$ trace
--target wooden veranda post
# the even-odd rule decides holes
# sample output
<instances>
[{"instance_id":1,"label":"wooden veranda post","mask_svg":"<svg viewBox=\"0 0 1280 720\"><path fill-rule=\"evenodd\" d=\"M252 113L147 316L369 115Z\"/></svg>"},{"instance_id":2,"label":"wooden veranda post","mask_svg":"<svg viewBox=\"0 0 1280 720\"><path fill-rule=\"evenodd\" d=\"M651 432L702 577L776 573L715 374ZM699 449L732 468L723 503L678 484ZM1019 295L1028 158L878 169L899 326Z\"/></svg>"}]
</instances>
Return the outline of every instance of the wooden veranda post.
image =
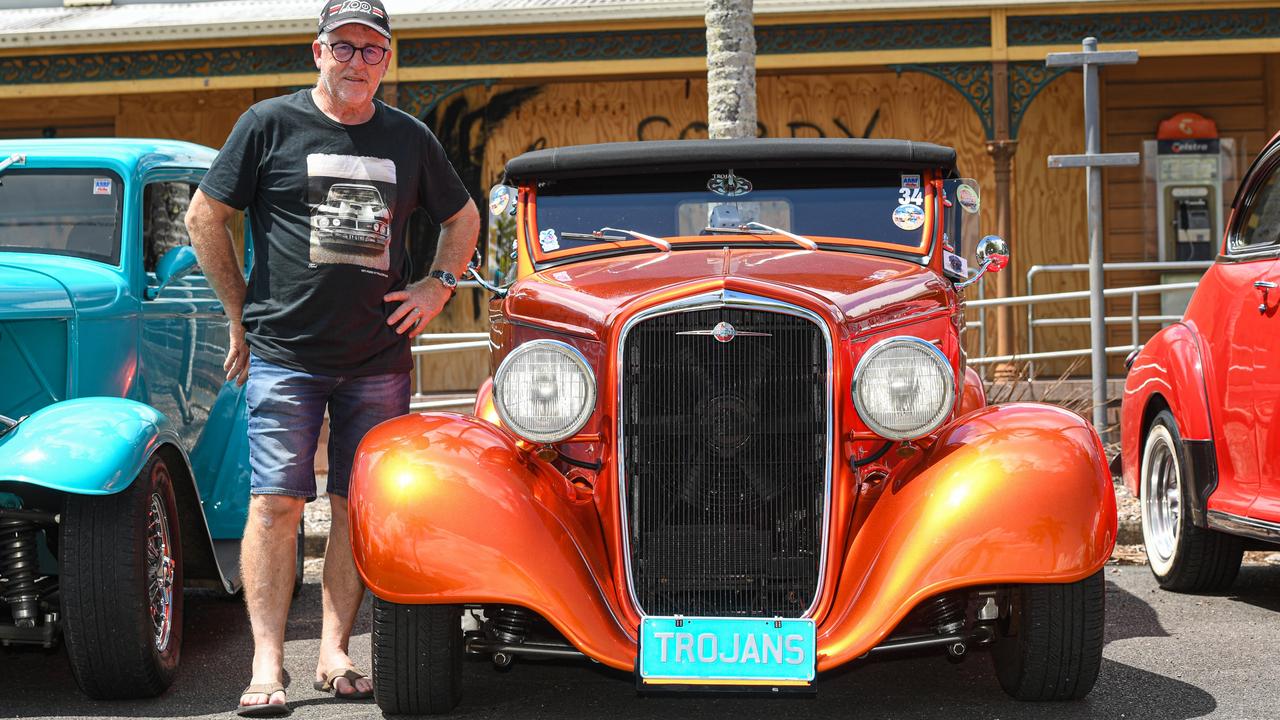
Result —
<instances>
[{"instance_id":1,"label":"wooden veranda post","mask_svg":"<svg viewBox=\"0 0 1280 720\"><path fill-rule=\"evenodd\" d=\"M1013 157L1016 151L1017 141L1011 138L1010 125L1008 78L1008 63L1004 61L992 62L992 87L994 128L993 139L987 143L987 151L993 157L995 184L997 220L996 234L1010 241L1011 219L1011 181ZM1005 357L1014 355L1013 307L1005 305L997 308L996 317L996 355ZM996 275L996 293L999 298L1011 297L1013 293L1012 272L1004 272ZM1018 372L1012 363L999 363L995 369L995 380L1011 380Z\"/></svg>"},{"instance_id":2,"label":"wooden veranda post","mask_svg":"<svg viewBox=\"0 0 1280 720\"><path fill-rule=\"evenodd\" d=\"M756 75L755 66L756 45L753 21L753 0L707 0L705 17L707 44L708 112L709 137L716 139L757 137Z\"/></svg>"}]
</instances>

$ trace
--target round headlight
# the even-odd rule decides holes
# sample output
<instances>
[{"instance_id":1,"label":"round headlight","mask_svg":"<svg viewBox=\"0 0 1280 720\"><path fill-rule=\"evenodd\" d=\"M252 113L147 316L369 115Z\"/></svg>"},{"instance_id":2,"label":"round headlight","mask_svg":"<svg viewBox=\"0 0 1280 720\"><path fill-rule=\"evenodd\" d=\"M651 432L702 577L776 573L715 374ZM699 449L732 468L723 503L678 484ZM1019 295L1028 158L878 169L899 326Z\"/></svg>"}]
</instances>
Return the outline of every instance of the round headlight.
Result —
<instances>
[{"instance_id":1,"label":"round headlight","mask_svg":"<svg viewBox=\"0 0 1280 720\"><path fill-rule=\"evenodd\" d=\"M935 430L951 413L956 395L951 365L941 351L931 343L916 337L896 337L879 342L872 346L861 359L855 371L852 392L854 404L859 415L872 431L889 440L906 440L918 438Z\"/></svg>"},{"instance_id":2,"label":"round headlight","mask_svg":"<svg viewBox=\"0 0 1280 720\"><path fill-rule=\"evenodd\" d=\"M575 348L563 342L551 340L534 340L520 346L510 353L499 366L494 379L494 405L504 424L521 437L540 443L555 443L571 437L583 427L595 408L596 392L595 378L585 359Z\"/></svg>"}]
</instances>

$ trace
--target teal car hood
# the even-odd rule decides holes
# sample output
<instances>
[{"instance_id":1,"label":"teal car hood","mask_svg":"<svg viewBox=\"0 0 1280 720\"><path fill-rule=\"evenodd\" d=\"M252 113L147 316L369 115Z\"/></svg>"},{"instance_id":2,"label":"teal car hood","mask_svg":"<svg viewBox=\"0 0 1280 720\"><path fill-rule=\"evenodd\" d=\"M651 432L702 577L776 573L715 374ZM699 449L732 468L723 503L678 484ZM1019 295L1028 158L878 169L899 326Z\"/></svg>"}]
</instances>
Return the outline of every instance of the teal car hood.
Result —
<instances>
[{"instance_id":1,"label":"teal car hood","mask_svg":"<svg viewBox=\"0 0 1280 720\"><path fill-rule=\"evenodd\" d=\"M52 275L44 271L8 264L0 257L0 321L9 318L66 318L74 315L74 309L68 289Z\"/></svg>"}]
</instances>

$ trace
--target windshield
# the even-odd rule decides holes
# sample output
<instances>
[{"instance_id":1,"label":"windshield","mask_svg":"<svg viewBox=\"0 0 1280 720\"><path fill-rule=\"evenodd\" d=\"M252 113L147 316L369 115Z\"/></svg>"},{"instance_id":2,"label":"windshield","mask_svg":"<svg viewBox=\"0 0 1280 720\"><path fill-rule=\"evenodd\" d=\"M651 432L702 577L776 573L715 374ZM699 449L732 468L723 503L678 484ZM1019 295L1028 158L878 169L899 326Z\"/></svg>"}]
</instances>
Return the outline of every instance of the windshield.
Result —
<instances>
[{"instance_id":1,"label":"windshield","mask_svg":"<svg viewBox=\"0 0 1280 720\"><path fill-rule=\"evenodd\" d=\"M118 220L121 206L122 186L117 175L105 170L44 171L10 171L0 176L0 252L34 252L75 256L115 265L119 264L120 249Z\"/></svg>"},{"instance_id":2,"label":"windshield","mask_svg":"<svg viewBox=\"0 0 1280 720\"><path fill-rule=\"evenodd\" d=\"M926 250L925 221L928 192L920 174L818 169L803 173L707 173L633 180L597 179L539 186L536 199L536 226L531 236L537 257L549 259L578 252L607 249L629 239L616 233L596 233L604 227L626 228L661 238L684 238L691 241L722 242L726 234L748 234L768 242L793 245L793 241L756 226L743 230L750 223L757 223L829 244L866 245L920 254Z\"/></svg>"}]
</instances>

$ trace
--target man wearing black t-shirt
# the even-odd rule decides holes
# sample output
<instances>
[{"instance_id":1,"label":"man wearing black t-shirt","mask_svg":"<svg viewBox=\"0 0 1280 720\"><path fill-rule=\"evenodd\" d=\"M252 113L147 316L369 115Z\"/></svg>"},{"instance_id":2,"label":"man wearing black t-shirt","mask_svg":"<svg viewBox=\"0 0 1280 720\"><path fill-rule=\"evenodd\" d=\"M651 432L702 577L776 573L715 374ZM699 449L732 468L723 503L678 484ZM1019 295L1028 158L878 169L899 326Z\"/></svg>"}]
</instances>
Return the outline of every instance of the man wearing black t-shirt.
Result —
<instances>
[{"instance_id":1,"label":"man wearing black t-shirt","mask_svg":"<svg viewBox=\"0 0 1280 720\"><path fill-rule=\"evenodd\" d=\"M311 46L320 77L314 88L255 104L241 117L191 203L186 222L202 267L230 319L230 348L225 364L227 379L248 384L251 493L241 564L255 647L251 680L236 708L241 715L281 715L288 712L282 680L283 644L291 591L297 527L304 503L317 495L313 459L326 406L330 417L328 494L333 514L323 574L323 625L315 686L347 700L371 695L372 681L353 667L347 644L364 589L353 564L347 526L347 487L356 445L371 426L408 411L410 356L408 339L441 311L473 251L479 226L478 212L436 138L419 120L373 99L387 68L391 34L386 12L379 0L329 0L320 14L319 36ZM411 284L405 233L410 213L419 206L442 227L435 264L424 280ZM235 258L229 224L236 210L248 209L255 260L247 285Z\"/></svg>"}]
</instances>

